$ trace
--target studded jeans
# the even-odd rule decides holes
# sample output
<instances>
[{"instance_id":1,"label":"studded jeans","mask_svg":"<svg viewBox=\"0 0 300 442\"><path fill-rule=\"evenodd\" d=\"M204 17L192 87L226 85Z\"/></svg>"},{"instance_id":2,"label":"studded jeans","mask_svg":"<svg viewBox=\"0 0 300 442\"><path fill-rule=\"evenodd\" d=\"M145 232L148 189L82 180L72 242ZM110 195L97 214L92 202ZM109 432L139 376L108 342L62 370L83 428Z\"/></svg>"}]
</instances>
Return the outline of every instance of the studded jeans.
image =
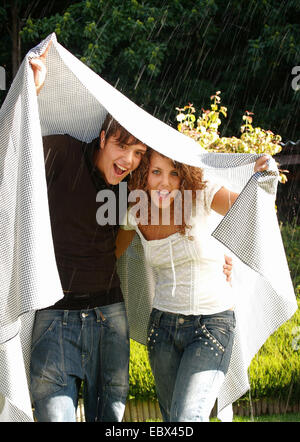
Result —
<instances>
[{"instance_id":1,"label":"studded jeans","mask_svg":"<svg viewBox=\"0 0 300 442\"><path fill-rule=\"evenodd\" d=\"M151 367L154 375L158 399L164 421L177 422L208 421L211 412L229 366L233 343L235 320L234 312L232 310L210 315L190 316L168 313L153 309L150 318L148 333L148 350Z\"/></svg>"},{"instance_id":2,"label":"studded jeans","mask_svg":"<svg viewBox=\"0 0 300 442\"><path fill-rule=\"evenodd\" d=\"M80 384L83 380L83 395L86 421L118 422L122 420L129 387L128 377L129 351L128 325L124 303L117 303L99 308L84 310L44 310L37 312L33 331L31 355L31 394L35 411L35 417L38 421L47 422L71 422L76 421L76 411Z\"/></svg>"}]
</instances>

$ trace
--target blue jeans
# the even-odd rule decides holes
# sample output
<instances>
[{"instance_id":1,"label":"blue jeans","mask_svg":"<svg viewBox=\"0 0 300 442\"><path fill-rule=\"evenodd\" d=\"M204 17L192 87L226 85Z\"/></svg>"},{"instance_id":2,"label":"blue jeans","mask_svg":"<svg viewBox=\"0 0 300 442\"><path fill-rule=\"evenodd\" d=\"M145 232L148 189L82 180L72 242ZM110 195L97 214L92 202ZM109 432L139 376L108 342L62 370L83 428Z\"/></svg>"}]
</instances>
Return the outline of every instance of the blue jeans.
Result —
<instances>
[{"instance_id":1,"label":"blue jeans","mask_svg":"<svg viewBox=\"0 0 300 442\"><path fill-rule=\"evenodd\" d=\"M180 422L209 421L209 416L219 392L229 365L232 350L235 322L234 312L230 310L212 315L186 316L179 314L166 313L153 308L150 318L148 333L148 350L151 367L154 375L157 394L162 415L165 422Z\"/></svg>"},{"instance_id":2,"label":"blue jeans","mask_svg":"<svg viewBox=\"0 0 300 442\"><path fill-rule=\"evenodd\" d=\"M81 382L84 381L83 395L86 421L120 422L123 417L129 386L128 372L129 360L129 346L128 325L124 303L117 303L99 308L87 310L43 310L37 312L32 337L30 380L31 384L31 393L36 419L43 422L71 422L76 421L76 410L78 403L78 395Z\"/></svg>"}]
</instances>

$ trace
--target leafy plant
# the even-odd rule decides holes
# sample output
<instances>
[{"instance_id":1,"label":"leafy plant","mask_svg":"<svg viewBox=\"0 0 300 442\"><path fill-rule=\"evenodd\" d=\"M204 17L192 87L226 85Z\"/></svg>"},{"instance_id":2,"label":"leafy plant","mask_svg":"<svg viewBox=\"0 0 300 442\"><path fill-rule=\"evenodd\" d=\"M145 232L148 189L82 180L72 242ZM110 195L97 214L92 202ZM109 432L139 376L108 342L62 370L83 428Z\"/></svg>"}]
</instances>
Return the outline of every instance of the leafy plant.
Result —
<instances>
[{"instance_id":1,"label":"leafy plant","mask_svg":"<svg viewBox=\"0 0 300 442\"><path fill-rule=\"evenodd\" d=\"M294 403L298 401L300 390L300 385L299 381L300 375L299 345L300 341L300 329L299 325L300 319L300 313L298 309L294 316L287 322L283 325L271 336L268 339L252 361L250 366L249 373L252 399L263 399L261 398L275 399L279 398ZM248 395L245 395L246 400Z\"/></svg>"},{"instance_id":2,"label":"leafy plant","mask_svg":"<svg viewBox=\"0 0 300 442\"><path fill-rule=\"evenodd\" d=\"M132 340L131 339L130 346L130 362L129 367L130 387L128 399L155 399L156 397L154 378L151 370L146 347Z\"/></svg>"},{"instance_id":3,"label":"leafy plant","mask_svg":"<svg viewBox=\"0 0 300 442\"><path fill-rule=\"evenodd\" d=\"M184 134L192 138L200 144L200 146L209 151L221 153L246 153L275 155L281 151L281 135L275 135L272 131L253 126L253 112L246 111L243 117L244 124L241 125L241 132L240 139L234 136L230 137L220 137L219 130L221 123L221 115L227 117L227 107L219 105L221 102L220 91L218 91L210 97L211 101L210 110L206 110L202 109L202 112L196 120L196 110L192 104L188 104L183 108L175 108L178 112L176 118L178 122L178 130ZM287 178L283 170L280 170L280 182L285 183Z\"/></svg>"},{"instance_id":4,"label":"leafy plant","mask_svg":"<svg viewBox=\"0 0 300 442\"><path fill-rule=\"evenodd\" d=\"M281 224L280 227L281 233L289 267L290 272L293 283L297 296L300 297L300 234L300 226L296 222L296 218L293 223L289 223Z\"/></svg>"}]
</instances>

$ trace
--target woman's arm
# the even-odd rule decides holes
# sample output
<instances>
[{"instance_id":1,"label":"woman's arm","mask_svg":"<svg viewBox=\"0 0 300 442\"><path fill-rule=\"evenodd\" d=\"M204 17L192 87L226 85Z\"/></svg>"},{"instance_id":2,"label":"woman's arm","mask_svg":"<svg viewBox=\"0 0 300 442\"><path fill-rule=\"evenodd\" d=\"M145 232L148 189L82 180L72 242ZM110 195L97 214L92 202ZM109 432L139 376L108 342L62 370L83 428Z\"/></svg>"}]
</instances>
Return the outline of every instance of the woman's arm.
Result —
<instances>
[{"instance_id":1,"label":"woman's arm","mask_svg":"<svg viewBox=\"0 0 300 442\"><path fill-rule=\"evenodd\" d=\"M211 207L213 210L222 215L225 215L231 207L239 195L238 193L232 192L226 188L222 187L215 195L212 202ZM259 171L264 171L268 169L268 163L269 157L264 155L264 156L259 157L255 164L254 171L255 173Z\"/></svg>"},{"instance_id":2,"label":"woman's arm","mask_svg":"<svg viewBox=\"0 0 300 442\"><path fill-rule=\"evenodd\" d=\"M211 207L213 210L220 214L224 216L228 211L231 207L239 195L238 193L231 192L231 191L223 187L222 187L215 195L212 202Z\"/></svg>"},{"instance_id":3,"label":"woman's arm","mask_svg":"<svg viewBox=\"0 0 300 442\"><path fill-rule=\"evenodd\" d=\"M116 247L115 254L118 260L118 257L119 259L129 246L132 241L135 234L135 230L125 230L121 228L119 228L119 229L116 240Z\"/></svg>"}]
</instances>

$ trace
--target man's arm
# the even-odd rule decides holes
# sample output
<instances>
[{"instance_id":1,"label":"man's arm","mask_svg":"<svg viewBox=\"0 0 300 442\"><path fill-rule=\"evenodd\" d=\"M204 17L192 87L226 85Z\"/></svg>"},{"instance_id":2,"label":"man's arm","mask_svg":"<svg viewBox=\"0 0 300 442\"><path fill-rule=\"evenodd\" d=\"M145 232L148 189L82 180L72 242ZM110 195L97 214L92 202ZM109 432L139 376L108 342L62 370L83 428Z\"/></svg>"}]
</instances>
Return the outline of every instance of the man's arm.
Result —
<instances>
[{"instance_id":1,"label":"man's arm","mask_svg":"<svg viewBox=\"0 0 300 442\"><path fill-rule=\"evenodd\" d=\"M61 173L65 169L67 168L68 160L68 154L70 151L70 137L66 135L58 134L43 136L43 145L45 162L45 166L48 189Z\"/></svg>"},{"instance_id":2,"label":"man's arm","mask_svg":"<svg viewBox=\"0 0 300 442\"><path fill-rule=\"evenodd\" d=\"M50 41L46 49L43 54L39 57L31 59L30 62L33 71L36 90L37 95L39 94L44 84L46 76L47 71L45 63L48 52L52 43L52 41Z\"/></svg>"}]
</instances>

